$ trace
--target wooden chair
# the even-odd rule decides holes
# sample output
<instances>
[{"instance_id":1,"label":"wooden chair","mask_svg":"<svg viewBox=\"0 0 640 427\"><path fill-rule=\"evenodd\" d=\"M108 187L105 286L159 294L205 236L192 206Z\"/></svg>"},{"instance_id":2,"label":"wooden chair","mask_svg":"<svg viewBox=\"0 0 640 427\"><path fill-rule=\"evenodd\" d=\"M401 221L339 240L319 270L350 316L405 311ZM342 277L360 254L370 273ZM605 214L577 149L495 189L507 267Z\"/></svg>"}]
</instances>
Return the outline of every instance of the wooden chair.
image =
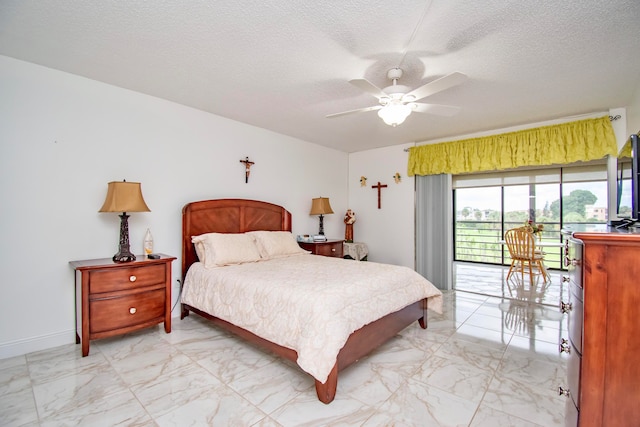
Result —
<instances>
[{"instance_id":1,"label":"wooden chair","mask_svg":"<svg viewBox=\"0 0 640 427\"><path fill-rule=\"evenodd\" d=\"M536 250L535 235L525 227L508 230L505 234L505 242L509 251L512 262L506 279L508 280L515 269L520 271L523 280L524 282L525 267L530 277L531 288L534 284L534 273L538 273L542 275L545 283L550 279L543 262L544 258L544 254Z\"/></svg>"}]
</instances>

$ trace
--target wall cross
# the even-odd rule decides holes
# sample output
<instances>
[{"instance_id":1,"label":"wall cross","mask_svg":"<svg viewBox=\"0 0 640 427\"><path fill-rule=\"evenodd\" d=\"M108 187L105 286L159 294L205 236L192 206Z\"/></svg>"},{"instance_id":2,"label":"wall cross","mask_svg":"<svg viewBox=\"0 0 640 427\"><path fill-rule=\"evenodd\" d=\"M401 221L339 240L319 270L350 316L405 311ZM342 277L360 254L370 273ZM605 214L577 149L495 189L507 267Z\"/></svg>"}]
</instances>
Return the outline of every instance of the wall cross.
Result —
<instances>
[{"instance_id":1,"label":"wall cross","mask_svg":"<svg viewBox=\"0 0 640 427\"><path fill-rule=\"evenodd\" d=\"M384 188L389 187L385 184L381 184L379 181L377 184L377 185L372 186L372 188L377 189L378 195L378 209L381 209L381 189Z\"/></svg>"},{"instance_id":2,"label":"wall cross","mask_svg":"<svg viewBox=\"0 0 640 427\"><path fill-rule=\"evenodd\" d=\"M250 175L250 169L253 164L255 164L255 162L250 161L248 157L247 156L244 160L240 160L240 162L245 164L245 183L248 183L248 179Z\"/></svg>"}]
</instances>

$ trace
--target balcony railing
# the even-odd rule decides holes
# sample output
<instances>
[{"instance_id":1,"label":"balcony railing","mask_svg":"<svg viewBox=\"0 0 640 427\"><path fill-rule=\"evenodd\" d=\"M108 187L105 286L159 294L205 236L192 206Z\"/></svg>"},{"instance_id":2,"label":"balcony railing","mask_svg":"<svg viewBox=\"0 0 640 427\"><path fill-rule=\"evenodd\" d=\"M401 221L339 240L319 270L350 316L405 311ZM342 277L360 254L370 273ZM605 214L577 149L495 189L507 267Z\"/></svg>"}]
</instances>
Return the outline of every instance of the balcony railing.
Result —
<instances>
[{"instance_id":1,"label":"balcony railing","mask_svg":"<svg viewBox=\"0 0 640 427\"><path fill-rule=\"evenodd\" d=\"M500 244L506 230L521 226L523 222L508 222L486 221L472 221L456 220L454 242L455 246L454 259L458 261L463 261L502 265L510 265L511 261L506 245ZM546 268L562 269L562 247L544 247ZM544 241L553 242L562 242L561 227L560 223L544 222L544 230L539 238Z\"/></svg>"}]
</instances>

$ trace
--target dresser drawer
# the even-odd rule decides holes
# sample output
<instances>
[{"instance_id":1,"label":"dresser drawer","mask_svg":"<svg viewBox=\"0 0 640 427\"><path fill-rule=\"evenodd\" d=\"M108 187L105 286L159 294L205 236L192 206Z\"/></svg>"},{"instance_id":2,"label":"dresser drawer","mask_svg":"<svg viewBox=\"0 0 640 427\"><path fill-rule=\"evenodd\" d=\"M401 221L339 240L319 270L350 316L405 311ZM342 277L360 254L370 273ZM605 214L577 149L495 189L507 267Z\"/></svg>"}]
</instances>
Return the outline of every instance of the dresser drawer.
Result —
<instances>
[{"instance_id":1,"label":"dresser drawer","mask_svg":"<svg viewBox=\"0 0 640 427\"><path fill-rule=\"evenodd\" d=\"M574 405L572 399L568 398L565 405L565 427L578 427L579 411Z\"/></svg>"},{"instance_id":2,"label":"dresser drawer","mask_svg":"<svg viewBox=\"0 0 640 427\"><path fill-rule=\"evenodd\" d=\"M125 328L155 320L161 321L165 314L165 288L128 294L125 296L90 300L89 305L90 333L93 334Z\"/></svg>"},{"instance_id":3,"label":"dresser drawer","mask_svg":"<svg viewBox=\"0 0 640 427\"><path fill-rule=\"evenodd\" d=\"M583 249L583 245L578 241L574 240L570 240L567 247L564 263L567 268L569 276L572 282L576 284L581 288L583 287L582 269Z\"/></svg>"},{"instance_id":4,"label":"dresser drawer","mask_svg":"<svg viewBox=\"0 0 640 427\"><path fill-rule=\"evenodd\" d=\"M568 324L569 336L570 340L580 354L582 354L583 350L582 346L583 340L583 319L584 307L582 299L582 288L578 287L574 282L570 282L569 300L571 305L571 309L569 313Z\"/></svg>"},{"instance_id":5,"label":"dresser drawer","mask_svg":"<svg viewBox=\"0 0 640 427\"><path fill-rule=\"evenodd\" d=\"M166 264L156 264L158 265L134 266L126 268L113 268L90 271L90 294L109 292L129 289L157 284L165 282L166 274Z\"/></svg>"},{"instance_id":6,"label":"dresser drawer","mask_svg":"<svg viewBox=\"0 0 640 427\"><path fill-rule=\"evenodd\" d=\"M581 355L577 352L575 346L570 346L571 350L569 358L567 365L567 380L570 393L569 399L573 402L574 407L579 407L580 378L581 359Z\"/></svg>"}]
</instances>

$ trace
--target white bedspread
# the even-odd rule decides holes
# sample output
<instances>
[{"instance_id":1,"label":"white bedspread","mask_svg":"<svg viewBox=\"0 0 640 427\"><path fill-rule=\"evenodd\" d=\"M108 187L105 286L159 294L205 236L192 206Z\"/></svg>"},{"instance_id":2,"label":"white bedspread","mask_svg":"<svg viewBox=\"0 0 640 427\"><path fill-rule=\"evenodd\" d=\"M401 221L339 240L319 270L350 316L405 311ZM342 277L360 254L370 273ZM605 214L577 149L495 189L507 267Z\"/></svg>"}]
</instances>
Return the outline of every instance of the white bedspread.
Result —
<instances>
[{"instance_id":1,"label":"white bedspread","mask_svg":"<svg viewBox=\"0 0 640 427\"><path fill-rule=\"evenodd\" d=\"M297 365L324 384L336 361L338 353L352 332L371 322L424 298L428 298L428 308L442 312L442 293L418 273L406 267L304 254L258 262L207 269L200 263L193 264L186 275L182 297L182 302L243 328L263 338L296 351L298 355Z\"/></svg>"}]
</instances>

